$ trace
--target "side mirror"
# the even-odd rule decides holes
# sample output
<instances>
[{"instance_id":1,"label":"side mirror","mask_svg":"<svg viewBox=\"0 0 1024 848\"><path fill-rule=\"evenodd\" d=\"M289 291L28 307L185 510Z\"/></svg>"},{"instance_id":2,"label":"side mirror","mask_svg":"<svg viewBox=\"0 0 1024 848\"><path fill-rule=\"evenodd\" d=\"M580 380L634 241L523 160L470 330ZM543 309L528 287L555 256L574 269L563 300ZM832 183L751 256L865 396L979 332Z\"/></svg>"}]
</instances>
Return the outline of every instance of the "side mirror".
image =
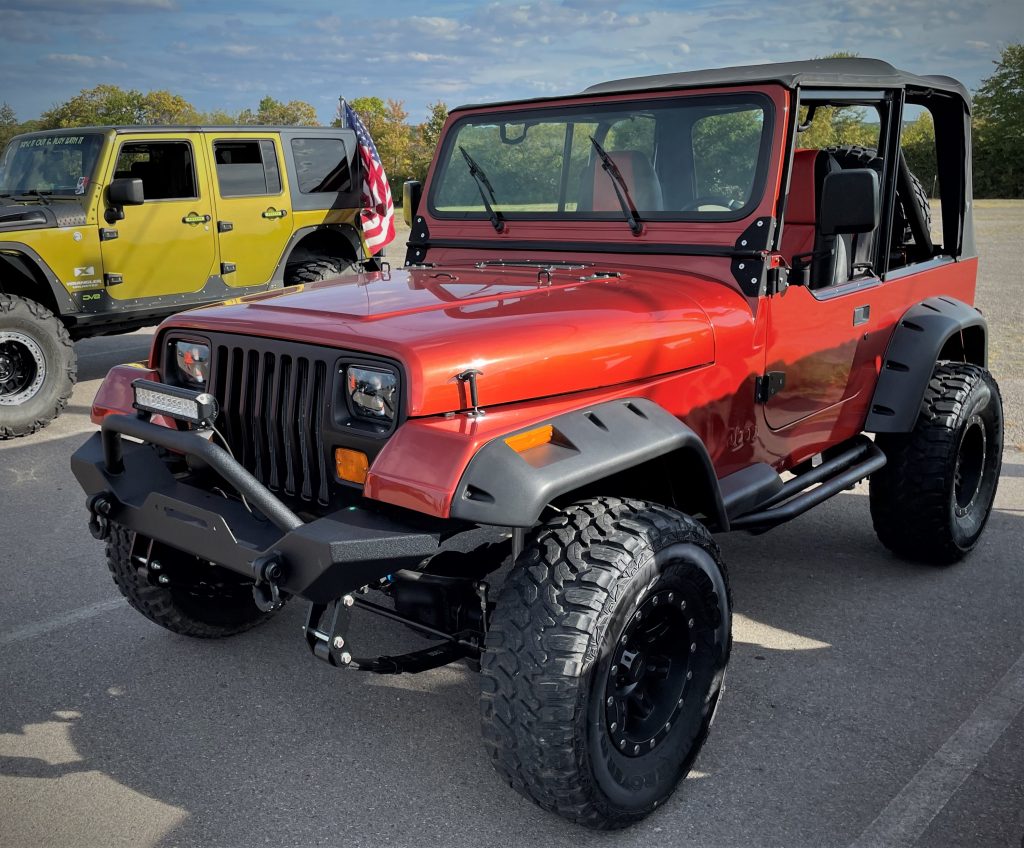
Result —
<instances>
[{"instance_id":1,"label":"side mirror","mask_svg":"<svg viewBox=\"0 0 1024 848\"><path fill-rule=\"evenodd\" d=\"M143 204L145 200L143 182L140 178L120 178L112 181L108 188L108 200L111 206L119 207Z\"/></svg>"},{"instance_id":2,"label":"side mirror","mask_svg":"<svg viewBox=\"0 0 1024 848\"><path fill-rule=\"evenodd\" d=\"M143 181L138 178L121 178L112 180L107 189L108 208L105 210L104 217L108 224L113 224L117 221L124 219L124 206L133 205L142 205L144 201L144 194Z\"/></svg>"},{"instance_id":3,"label":"side mirror","mask_svg":"<svg viewBox=\"0 0 1024 848\"><path fill-rule=\"evenodd\" d=\"M828 174L823 183L819 217L819 230L824 235L870 232L878 227L880 216L880 197L878 175L872 168L844 170Z\"/></svg>"},{"instance_id":4,"label":"side mirror","mask_svg":"<svg viewBox=\"0 0 1024 848\"><path fill-rule=\"evenodd\" d=\"M403 188L403 214L404 220L407 226L412 227L413 221L416 215L422 193L422 183L417 180L409 180L404 183Z\"/></svg>"}]
</instances>

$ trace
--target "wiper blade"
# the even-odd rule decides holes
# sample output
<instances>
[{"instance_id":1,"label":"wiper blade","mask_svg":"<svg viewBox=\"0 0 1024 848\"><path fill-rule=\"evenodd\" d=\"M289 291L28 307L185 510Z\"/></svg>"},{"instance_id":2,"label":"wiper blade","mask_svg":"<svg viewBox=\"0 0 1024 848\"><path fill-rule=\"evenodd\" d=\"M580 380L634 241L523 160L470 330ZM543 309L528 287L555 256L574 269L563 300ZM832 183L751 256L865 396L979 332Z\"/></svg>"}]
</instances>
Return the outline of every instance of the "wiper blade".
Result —
<instances>
[{"instance_id":1,"label":"wiper blade","mask_svg":"<svg viewBox=\"0 0 1024 848\"><path fill-rule=\"evenodd\" d=\"M492 202L496 202L494 191L485 173L477 164L463 146L459 144L459 149L469 168L470 175L476 182L480 195L493 227L498 233L503 232L505 224L503 216L493 208Z\"/></svg>"},{"instance_id":2,"label":"wiper blade","mask_svg":"<svg viewBox=\"0 0 1024 848\"><path fill-rule=\"evenodd\" d=\"M602 163L602 167L608 174L612 182L615 193L620 206L633 234L637 236L641 234L643 227L637 210L629 193L628 187L617 166L611 157L594 137L590 135L590 140Z\"/></svg>"},{"instance_id":3,"label":"wiper blade","mask_svg":"<svg viewBox=\"0 0 1024 848\"><path fill-rule=\"evenodd\" d=\"M49 207L51 203L47 195L53 195L53 192L48 190L44 191L33 189L21 192L19 196L26 197L36 197Z\"/></svg>"}]
</instances>

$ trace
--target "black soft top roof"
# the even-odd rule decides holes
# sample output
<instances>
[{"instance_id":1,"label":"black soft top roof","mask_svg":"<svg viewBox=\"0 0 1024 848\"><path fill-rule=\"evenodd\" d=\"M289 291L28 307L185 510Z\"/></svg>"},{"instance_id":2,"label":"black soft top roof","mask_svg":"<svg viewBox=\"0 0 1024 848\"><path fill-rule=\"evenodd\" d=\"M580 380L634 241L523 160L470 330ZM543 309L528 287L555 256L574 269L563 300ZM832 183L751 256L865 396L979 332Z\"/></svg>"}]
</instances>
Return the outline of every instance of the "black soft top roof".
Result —
<instances>
[{"instance_id":1,"label":"black soft top roof","mask_svg":"<svg viewBox=\"0 0 1024 848\"><path fill-rule=\"evenodd\" d=\"M961 83L951 77L939 75L917 75L900 70L881 60L864 58L832 58L757 65L741 66L628 78L596 84L571 97L650 91L680 88L697 88L762 83L778 83L789 88L804 86L839 88L898 88L931 89L956 95L969 104L970 94ZM526 104L565 99L561 97L545 97L526 100L458 107L464 109L490 105L503 105L520 102Z\"/></svg>"}]
</instances>

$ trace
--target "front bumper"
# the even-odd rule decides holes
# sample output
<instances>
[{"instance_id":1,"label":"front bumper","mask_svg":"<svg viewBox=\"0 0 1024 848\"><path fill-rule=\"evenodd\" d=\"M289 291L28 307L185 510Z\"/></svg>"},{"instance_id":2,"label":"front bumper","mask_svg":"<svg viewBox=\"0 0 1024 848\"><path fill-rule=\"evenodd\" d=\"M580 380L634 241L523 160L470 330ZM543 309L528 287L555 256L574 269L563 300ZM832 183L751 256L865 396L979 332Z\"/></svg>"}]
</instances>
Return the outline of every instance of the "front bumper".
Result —
<instances>
[{"instance_id":1,"label":"front bumper","mask_svg":"<svg viewBox=\"0 0 1024 848\"><path fill-rule=\"evenodd\" d=\"M102 503L102 518L145 536L259 581L262 567L271 559L281 566L277 585L282 592L323 604L378 580L399 569L412 567L440 549L443 539L473 527L404 511L394 515L350 506L306 524L226 452L198 433L173 430L130 415L110 415L103 420L102 429L72 455L72 471L93 504ZM251 507L177 479L155 449L154 445L211 467L231 488L243 495ZM125 435L142 442L124 441Z\"/></svg>"}]
</instances>

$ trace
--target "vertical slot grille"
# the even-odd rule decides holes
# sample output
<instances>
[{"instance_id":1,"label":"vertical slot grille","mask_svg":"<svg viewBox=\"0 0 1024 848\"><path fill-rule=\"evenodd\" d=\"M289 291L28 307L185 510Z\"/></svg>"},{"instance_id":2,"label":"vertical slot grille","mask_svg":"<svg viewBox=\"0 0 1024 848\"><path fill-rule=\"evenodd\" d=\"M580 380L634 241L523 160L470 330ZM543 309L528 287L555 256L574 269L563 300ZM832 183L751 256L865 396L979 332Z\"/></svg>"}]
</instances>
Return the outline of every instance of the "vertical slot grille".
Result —
<instances>
[{"instance_id":1,"label":"vertical slot grille","mask_svg":"<svg viewBox=\"0 0 1024 848\"><path fill-rule=\"evenodd\" d=\"M323 420L329 401L328 361L317 357L280 353L251 346L219 344L216 348L210 391L217 397L221 410L220 429L236 459L262 483L273 491L323 504L328 502L331 478L326 457L323 435Z\"/></svg>"}]
</instances>

